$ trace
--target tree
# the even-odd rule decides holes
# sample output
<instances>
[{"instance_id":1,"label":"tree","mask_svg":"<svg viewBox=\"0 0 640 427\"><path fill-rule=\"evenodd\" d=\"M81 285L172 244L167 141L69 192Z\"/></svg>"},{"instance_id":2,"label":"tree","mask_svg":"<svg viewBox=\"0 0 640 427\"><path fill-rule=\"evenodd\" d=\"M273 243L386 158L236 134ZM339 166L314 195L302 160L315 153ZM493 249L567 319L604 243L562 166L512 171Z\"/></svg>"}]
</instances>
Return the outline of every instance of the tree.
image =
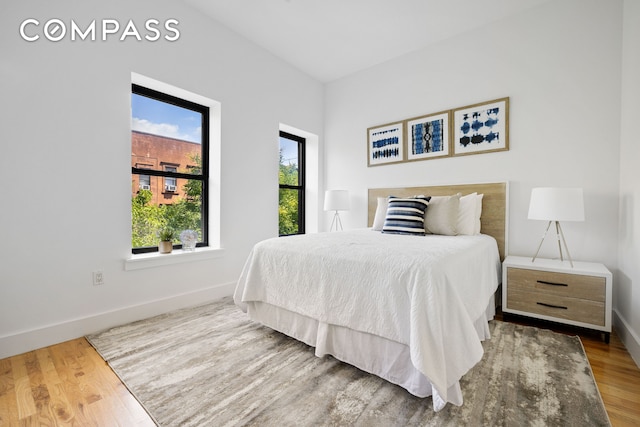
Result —
<instances>
[{"instance_id":1,"label":"tree","mask_svg":"<svg viewBox=\"0 0 640 427\"><path fill-rule=\"evenodd\" d=\"M193 201L197 201L201 200L202 192L202 185L200 181L196 180L188 180L183 189L186 195L186 198ZM202 174L202 161L201 157L199 153L194 153L189 156L191 160L196 166L190 169L190 173L195 174Z\"/></svg>"},{"instance_id":2,"label":"tree","mask_svg":"<svg viewBox=\"0 0 640 427\"><path fill-rule=\"evenodd\" d=\"M157 231L166 226L167 222L160 207L149 203L152 198L152 192L149 190L140 190L136 196L132 198L132 247L136 248L156 245L158 240L156 235Z\"/></svg>"},{"instance_id":3,"label":"tree","mask_svg":"<svg viewBox=\"0 0 640 427\"><path fill-rule=\"evenodd\" d=\"M298 214L299 208L299 192L294 189L280 188L279 195L279 234L284 235L295 234L299 232ZM280 152L279 177L279 183L287 185L297 185L299 177L298 164L284 164L283 158L282 148Z\"/></svg>"}]
</instances>

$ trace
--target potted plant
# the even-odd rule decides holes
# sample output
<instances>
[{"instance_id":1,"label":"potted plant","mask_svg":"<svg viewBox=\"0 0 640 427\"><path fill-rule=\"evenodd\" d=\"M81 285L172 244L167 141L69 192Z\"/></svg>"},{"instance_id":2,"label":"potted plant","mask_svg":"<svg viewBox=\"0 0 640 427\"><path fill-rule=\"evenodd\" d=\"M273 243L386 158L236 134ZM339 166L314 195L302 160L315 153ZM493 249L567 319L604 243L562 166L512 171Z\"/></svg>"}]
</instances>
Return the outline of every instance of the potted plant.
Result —
<instances>
[{"instance_id":1,"label":"potted plant","mask_svg":"<svg viewBox=\"0 0 640 427\"><path fill-rule=\"evenodd\" d=\"M160 253L162 254L171 253L173 248L173 241L176 237L176 233L173 229L169 228L165 228L160 230L158 234L160 241L158 247Z\"/></svg>"}]
</instances>

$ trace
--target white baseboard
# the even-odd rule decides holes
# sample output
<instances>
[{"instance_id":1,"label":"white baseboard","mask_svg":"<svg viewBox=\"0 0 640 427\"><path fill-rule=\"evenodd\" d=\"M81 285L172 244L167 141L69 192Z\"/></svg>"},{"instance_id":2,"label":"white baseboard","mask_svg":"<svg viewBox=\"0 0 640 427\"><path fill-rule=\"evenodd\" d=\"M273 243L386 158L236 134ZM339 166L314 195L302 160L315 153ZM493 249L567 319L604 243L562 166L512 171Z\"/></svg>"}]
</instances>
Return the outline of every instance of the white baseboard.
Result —
<instances>
[{"instance_id":1,"label":"white baseboard","mask_svg":"<svg viewBox=\"0 0 640 427\"><path fill-rule=\"evenodd\" d=\"M640 338L630 326L628 322L615 310L614 311L613 325L617 334L625 346L638 367L640 367Z\"/></svg>"},{"instance_id":2,"label":"white baseboard","mask_svg":"<svg viewBox=\"0 0 640 427\"><path fill-rule=\"evenodd\" d=\"M8 357L77 338L115 326L150 317L170 311L199 304L233 294L236 283L232 282L174 296L97 314L90 316L71 320L11 335L0 337L0 359Z\"/></svg>"}]
</instances>

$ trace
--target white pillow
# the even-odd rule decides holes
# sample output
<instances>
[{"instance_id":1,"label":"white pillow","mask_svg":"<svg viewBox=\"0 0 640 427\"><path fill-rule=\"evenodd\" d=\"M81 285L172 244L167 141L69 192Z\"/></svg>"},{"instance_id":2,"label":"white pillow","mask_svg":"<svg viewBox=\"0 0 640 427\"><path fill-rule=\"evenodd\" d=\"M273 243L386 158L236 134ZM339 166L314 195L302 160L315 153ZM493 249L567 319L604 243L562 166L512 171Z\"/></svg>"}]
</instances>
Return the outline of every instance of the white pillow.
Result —
<instances>
[{"instance_id":1,"label":"white pillow","mask_svg":"<svg viewBox=\"0 0 640 427\"><path fill-rule=\"evenodd\" d=\"M425 229L428 234L450 235L457 235L458 214L461 195L460 193L450 196L437 196L431 197L428 208L425 214Z\"/></svg>"},{"instance_id":2,"label":"white pillow","mask_svg":"<svg viewBox=\"0 0 640 427\"><path fill-rule=\"evenodd\" d=\"M480 222L480 218L482 210L482 204L483 194L472 193L471 194L461 197L459 203L459 208L457 224L457 231L459 235L476 235L480 233L481 224Z\"/></svg>"},{"instance_id":3,"label":"white pillow","mask_svg":"<svg viewBox=\"0 0 640 427\"><path fill-rule=\"evenodd\" d=\"M476 235L481 233L481 220L482 208L483 194L479 194L476 198L476 209L475 228L474 230Z\"/></svg>"},{"instance_id":4,"label":"white pillow","mask_svg":"<svg viewBox=\"0 0 640 427\"><path fill-rule=\"evenodd\" d=\"M382 231L383 227L386 216L388 203L388 197L377 197L377 206L374 218L372 229L376 231Z\"/></svg>"}]
</instances>

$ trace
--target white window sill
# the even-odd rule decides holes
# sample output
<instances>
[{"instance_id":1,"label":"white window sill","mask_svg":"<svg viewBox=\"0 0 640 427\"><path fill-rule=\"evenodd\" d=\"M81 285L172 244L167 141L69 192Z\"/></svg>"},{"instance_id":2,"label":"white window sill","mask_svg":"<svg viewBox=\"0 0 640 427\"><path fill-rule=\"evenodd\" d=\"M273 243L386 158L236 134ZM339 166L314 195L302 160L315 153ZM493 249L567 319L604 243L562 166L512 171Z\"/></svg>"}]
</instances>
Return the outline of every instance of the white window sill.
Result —
<instances>
[{"instance_id":1,"label":"white window sill","mask_svg":"<svg viewBox=\"0 0 640 427\"><path fill-rule=\"evenodd\" d=\"M161 254L157 252L131 255L131 257L125 260L124 265L125 270L135 270L181 263L190 262L222 257L224 254L224 249L218 248L204 247L202 248L197 248L193 251L174 250L168 254Z\"/></svg>"}]
</instances>

